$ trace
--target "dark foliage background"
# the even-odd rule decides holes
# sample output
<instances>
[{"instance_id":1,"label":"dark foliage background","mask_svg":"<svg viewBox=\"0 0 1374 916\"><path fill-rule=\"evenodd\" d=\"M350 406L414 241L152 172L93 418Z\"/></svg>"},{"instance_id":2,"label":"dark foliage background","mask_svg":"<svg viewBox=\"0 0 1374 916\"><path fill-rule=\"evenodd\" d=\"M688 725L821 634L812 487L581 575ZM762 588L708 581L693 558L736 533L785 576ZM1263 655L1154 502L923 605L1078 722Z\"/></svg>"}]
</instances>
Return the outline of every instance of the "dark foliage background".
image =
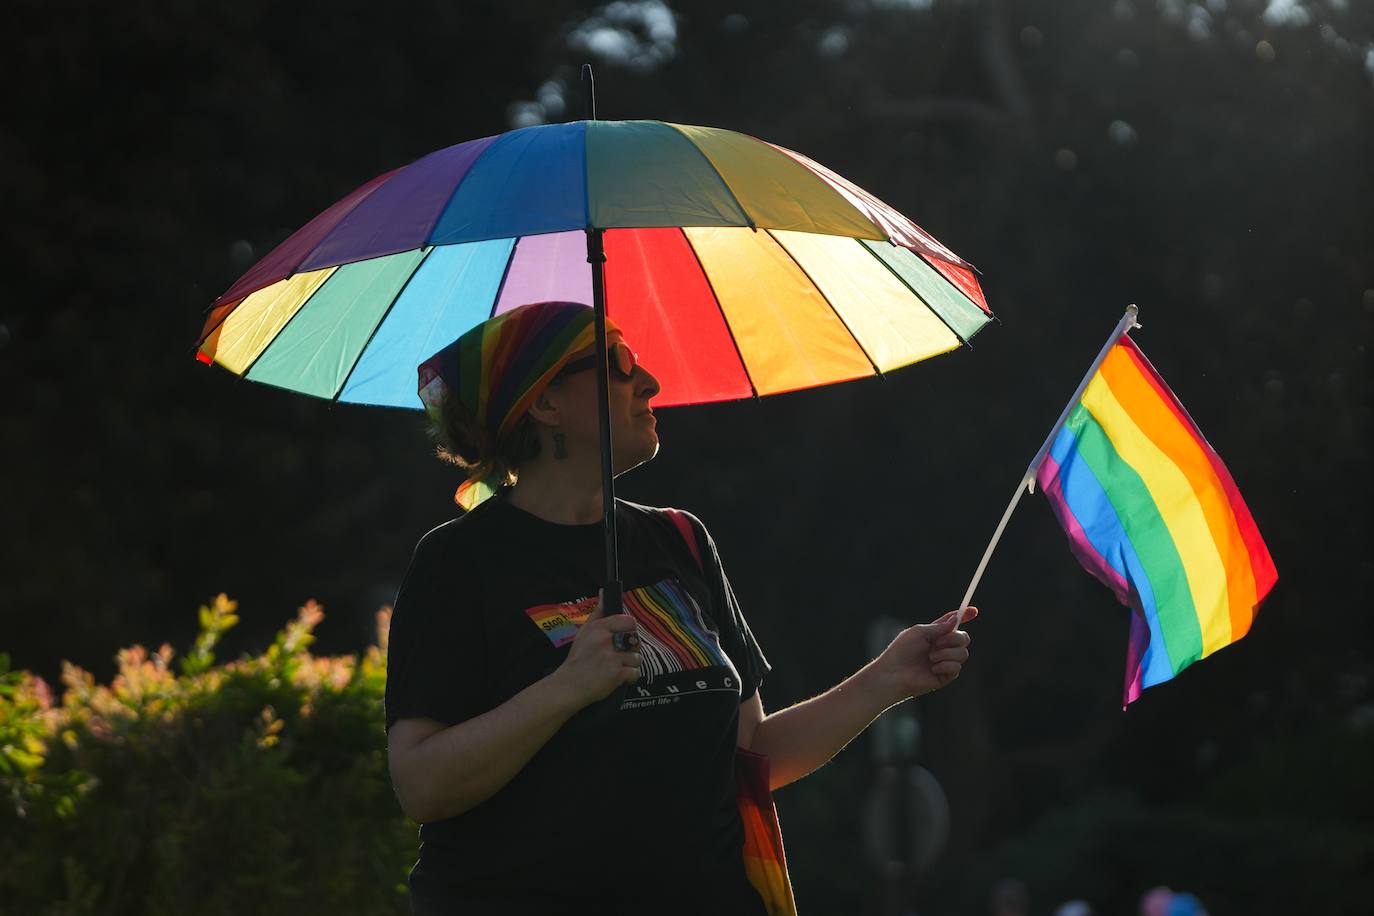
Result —
<instances>
[{"instance_id":1,"label":"dark foliage background","mask_svg":"<svg viewBox=\"0 0 1374 916\"><path fill-rule=\"evenodd\" d=\"M863 663L865 626L878 615L929 620L956 602L1014 483L1125 303L1142 306L1140 342L1228 463L1274 553L1281 581L1246 639L1119 711L1126 614L1071 558L1050 513L1037 498L1020 508L980 590L975 658L956 687L922 702L923 759L950 795L954 826L944 858L910 888L925 912L977 912L994 877L1021 874L1040 910L1073 895L1122 913L1148 884L1171 883L1198 891L1214 913L1369 911L1374 757L1370 593L1371 328L1374 308L1374 9L1359 0L1023 0L880 0L586 5L573 2L202 4L165 0L98 6L20 0L10 6L0 169L7 284L0 302L1 610L14 663L54 679L64 657L108 678L116 646L192 641L191 607L222 590L240 599L243 619L224 650L260 647L307 596L330 607L319 650L355 651L370 638L374 611L391 599L417 537L452 514L453 473L431 457L417 416L330 404L243 382L191 359L207 303L291 231L369 177L440 147L542 118L577 117L576 64L597 63L599 114L729 126L805 152L877 193L979 266L999 323L963 351L875 380L767 400L669 411L660 420L664 454L622 482L625 497L689 508L708 522L775 671L763 696L775 708L820 690ZM872 766L862 741L822 772L778 795L800 900L808 912L876 911L879 881L856 850Z\"/></svg>"}]
</instances>

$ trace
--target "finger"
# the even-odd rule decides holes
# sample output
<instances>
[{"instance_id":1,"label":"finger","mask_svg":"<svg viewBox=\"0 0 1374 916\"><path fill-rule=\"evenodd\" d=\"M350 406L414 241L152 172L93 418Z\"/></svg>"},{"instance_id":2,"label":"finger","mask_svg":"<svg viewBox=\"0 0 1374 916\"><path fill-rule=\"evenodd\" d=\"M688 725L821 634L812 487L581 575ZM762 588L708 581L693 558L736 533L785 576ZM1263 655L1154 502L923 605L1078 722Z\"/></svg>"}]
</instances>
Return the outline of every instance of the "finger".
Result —
<instances>
[{"instance_id":1,"label":"finger","mask_svg":"<svg viewBox=\"0 0 1374 916\"><path fill-rule=\"evenodd\" d=\"M966 632L960 630L956 630L949 633L944 634L938 637L933 644L937 648L942 648L961 647L969 645L971 641L971 636Z\"/></svg>"},{"instance_id":2,"label":"finger","mask_svg":"<svg viewBox=\"0 0 1374 916\"><path fill-rule=\"evenodd\" d=\"M953 632L958 625L957 612L952 611L935 620L928 624L920 625L927 638L933 640L946 633Z\"/></svg>"},{"instance_id":3,"label":"finger","mask_svg":"<svg viewBox=\"0 0 1374 916\"><path fill-rule=\"evenodd\" d=\"M960 674L962 667L961 663L953 661L943 661L931 666L931 672L938 677L943 678L955 678Z\"/></svg>"},{"instance_id":4,"label":"finger","mask_svg":"<svg viewBox=\"0 0 1374 916\"><path fill-rule=\"evenodd\" d=\"M632 633L637 632L638 624L636 619L629 614L623 613L604 618L602 626L611 632L616 633Z\"/></svg>"},{"instance_id":5,"label":"finger","mask_svg":"<svg viewBox=\"0 0 1374 916\"><path fill-rule=\"evenodd\" d=\"M623 666L637 670L641 667L642 661L642 656L637 652L626 652L618 655L617 658Z\"/></svg>"},{"instance_id":6,"label":"finger","mask_svg":"<svg viewBox=\"0 0 1374 916\"><path fill-rule=\"evenodd\" d=\"M637 682L640 678L640 670L636 667L625 667L621 669L620 682L624 684L632 684Z\"/></svg>"},{"instance_id":7,"label":"finger","mask_svg":"<svg viewBox=\"0 0 1374 916\"><path fill-rule=\"evenodd\" d=\"M967 661L970 654L968 650L964 648L951 648L934 651L928 656L929 660L932 665L949 661L955 661L961 664Z\"/></svg>"}]
</instances>

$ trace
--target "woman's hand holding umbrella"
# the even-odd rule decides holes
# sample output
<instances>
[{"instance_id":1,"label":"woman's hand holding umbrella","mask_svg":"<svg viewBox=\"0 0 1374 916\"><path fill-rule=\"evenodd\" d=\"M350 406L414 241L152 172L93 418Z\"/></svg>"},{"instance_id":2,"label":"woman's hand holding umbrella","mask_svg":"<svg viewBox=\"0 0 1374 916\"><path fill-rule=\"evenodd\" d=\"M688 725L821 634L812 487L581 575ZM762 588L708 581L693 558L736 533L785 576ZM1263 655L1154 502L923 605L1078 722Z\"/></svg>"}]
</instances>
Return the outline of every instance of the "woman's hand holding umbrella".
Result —
<instances>
[{"instance_id":1,"label":"woman's hand holding umbrella","mask_svg":"<svg viewBox=\"0 0 1374 916\"><path fill-rule=\"evenodd\" d=\"M605 616L603 603L599 603L581 627L571 646L568 656L553 674L568 698L578 709L606 698L618 687L638 681L641 658L638 650L637 621L627 613Z\"/></svg>"},{"instance_id":2,"label":"woman's hand holding umbrella","mask_svg":"<svg viewBox=\"0 0 1374 916\"><path fill-rule=\"evenodd\" d=\"M388 736L389 764L402 809L416 821L423 823L454 817L485 801L506 785L563 725L580 710L608 696L618 687L638 680L640 659L636 620L626 613L604 617L600 602L574 640L568 656L556 670L497 707L471 719L452 725L425 718L402 718L391 727ZM626 648L618 649L612 644L615 636L620 635Z\"/></svg>"}]
</instances>

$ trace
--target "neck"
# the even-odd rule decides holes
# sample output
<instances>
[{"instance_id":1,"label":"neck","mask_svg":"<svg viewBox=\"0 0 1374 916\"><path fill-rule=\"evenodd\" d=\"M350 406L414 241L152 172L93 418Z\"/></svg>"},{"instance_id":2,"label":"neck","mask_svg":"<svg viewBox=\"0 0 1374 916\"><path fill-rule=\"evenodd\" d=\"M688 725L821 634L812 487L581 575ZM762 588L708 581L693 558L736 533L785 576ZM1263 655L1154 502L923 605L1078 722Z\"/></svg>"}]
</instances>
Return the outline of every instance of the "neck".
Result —
<instances>
[{"instance_id":1,"label":"neck","mask_svg":"<svg viewBox=\"0 0 1374 916\"><path fill-rule=\"evenodd\" d=\"M541 457L521 467L509 497L511 504L544 520L560 524L588 524L600 521L603 517L603 495L600 464L585 466L581 463L564 460L546 459Z\"/></svg>"}]
</instances>

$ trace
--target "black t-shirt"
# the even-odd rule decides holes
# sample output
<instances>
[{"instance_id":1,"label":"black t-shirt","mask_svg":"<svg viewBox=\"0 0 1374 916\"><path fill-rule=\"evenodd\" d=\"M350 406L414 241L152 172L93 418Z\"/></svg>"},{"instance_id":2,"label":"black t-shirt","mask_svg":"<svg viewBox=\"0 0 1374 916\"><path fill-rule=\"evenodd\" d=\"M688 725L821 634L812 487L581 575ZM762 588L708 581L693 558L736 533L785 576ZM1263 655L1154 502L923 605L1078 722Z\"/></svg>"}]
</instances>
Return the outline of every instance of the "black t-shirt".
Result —
<instances>
[{"instance_id":1,"label":"black t-shirt","mask_svg":"<svg viewBox=\"0 0 1374 916\"><path fill-rule=\"evenodd\" d=\"M416 912L484 912L483 903L505 912L583 912L594 900L596 912L755 914L764 911L743 870L733 767L740 702L752 696L769 667L735 601L710 536L689 514L701 551L701 565L666 510L617 501L617 523L626 610L639 620L643 661L640 681L572 718L497 794L456 817L421 825L421 854L410 877ZM604 566L602 526L551 523L510 505L502 492L475 510L428 533L419 544L398 596L391 623L385 705L387 729L399 718L425 717L452 725L493 709L561 665L579 626L594 605Z\"/></svg>"}]
</instances>

